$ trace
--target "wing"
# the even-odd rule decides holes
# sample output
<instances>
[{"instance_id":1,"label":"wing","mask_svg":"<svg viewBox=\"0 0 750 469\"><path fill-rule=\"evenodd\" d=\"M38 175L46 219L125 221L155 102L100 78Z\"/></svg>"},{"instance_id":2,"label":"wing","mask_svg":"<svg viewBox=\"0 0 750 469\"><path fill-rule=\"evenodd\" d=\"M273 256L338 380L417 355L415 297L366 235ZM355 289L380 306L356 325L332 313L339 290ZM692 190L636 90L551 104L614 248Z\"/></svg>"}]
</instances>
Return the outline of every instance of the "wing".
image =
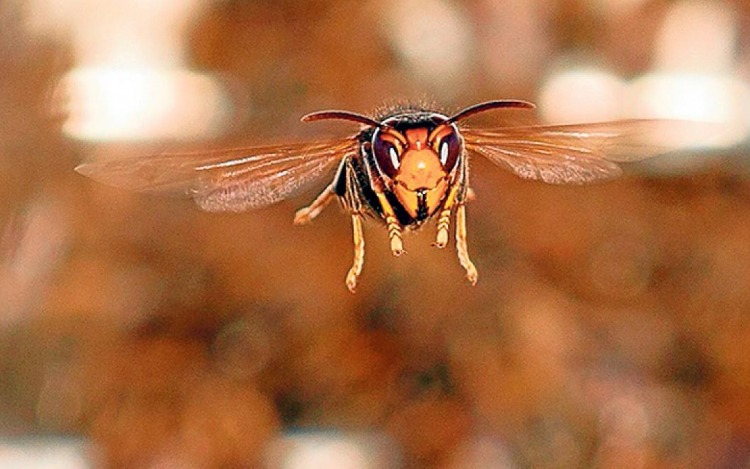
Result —
<instances>
[{"instance_id":1,"label":"wing","mask_svg":"<svg viewBox=\"0 0 750 469\"><path fill-rule=\"evenodd\" d=\"M673 134L676 127L686 129L690 123L662 120L625 120L601 123L564 125L537 125L510 127L495 129L462 129L467 150L485 157L494 163L510 170L522 178L539 180L553 184L578 184L615 177L622 172L617 162L636 161L674 150L679 146L660 143L659 137L666 132Z\"/></svg>"},{"instance_id":2,"label":"wing","mask_svg":"<svg viewBox=\"0 0 750 469\"><path fill-rule=\"evenodd\" d=\"M345 139L270 146L263 146L212 151L184 153L164 153L142 157L113 159L87 162L75 168L79 173L108 185L141 192L192 197L201 209L208 211L241 211L263 207L290 197L318 178L344 157L356 153L359 145L355 137Z\"/></svg>"}]
</instances>

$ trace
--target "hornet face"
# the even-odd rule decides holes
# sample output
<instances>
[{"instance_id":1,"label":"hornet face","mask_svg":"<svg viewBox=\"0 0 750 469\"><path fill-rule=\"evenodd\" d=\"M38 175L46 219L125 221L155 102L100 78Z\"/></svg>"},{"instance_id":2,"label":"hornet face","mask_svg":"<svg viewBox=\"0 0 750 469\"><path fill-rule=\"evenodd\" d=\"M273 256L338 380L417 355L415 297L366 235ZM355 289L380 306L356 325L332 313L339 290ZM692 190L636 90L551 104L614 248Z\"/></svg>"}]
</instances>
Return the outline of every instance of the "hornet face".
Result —
<instances>
[{"instance_id":1,"label":"hornet face","mask_svg":"<svg viewBox=\"0 0 750 469\"><path fill-rule=\"evenodd\" d=\"M423 221L438 211L454 179L458 160L463 150L463 144L458 130L454 124L446 123L447 117L434 113L418 116L417 120L409 120L412 116L395 116L388 119L373 133L371 147L378 171L402 206L414 220Z\"/></svg>"}]
</instances>

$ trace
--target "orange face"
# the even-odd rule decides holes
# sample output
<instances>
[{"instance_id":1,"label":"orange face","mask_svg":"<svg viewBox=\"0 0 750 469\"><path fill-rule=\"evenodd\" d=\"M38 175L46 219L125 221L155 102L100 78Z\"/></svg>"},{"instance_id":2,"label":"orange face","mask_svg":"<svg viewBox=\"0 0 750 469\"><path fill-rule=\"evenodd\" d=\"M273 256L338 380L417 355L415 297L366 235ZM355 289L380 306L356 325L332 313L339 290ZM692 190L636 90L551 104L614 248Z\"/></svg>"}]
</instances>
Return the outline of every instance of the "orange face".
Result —
<instances>
[{"instance_id":1,"label":"orange face","mask_svg":"<svg viewBox=\"0 0 750 469\"><path fill-rule=\"evenodd\" d=\"M451 124L440 124L430 131L427 127L408 128L402 131L387 127L377 131L373 137L373 152L381 173L392 183L391 189L408 213L416 219L422 219L433 214L439 209L447 191L461 150L457 129Z\"/></svg>"}]
</instances>

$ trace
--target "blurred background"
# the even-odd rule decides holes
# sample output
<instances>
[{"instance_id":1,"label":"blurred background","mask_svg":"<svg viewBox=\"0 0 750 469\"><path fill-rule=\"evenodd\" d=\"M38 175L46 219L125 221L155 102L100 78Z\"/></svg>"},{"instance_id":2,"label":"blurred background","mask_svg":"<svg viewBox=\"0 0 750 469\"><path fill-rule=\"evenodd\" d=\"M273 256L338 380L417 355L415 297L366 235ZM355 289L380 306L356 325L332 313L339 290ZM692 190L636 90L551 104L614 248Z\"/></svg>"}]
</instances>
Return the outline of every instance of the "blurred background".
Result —
<instances>
[{"instance_id":1,"label":"blurred background","mask_svg":"<svg viewBox=\"0 0 750 469\"><path fill-rule=\"evenodd\" d=\"M0 382L0 468L295 468L750 467L750 196L748 130L750 126L750 2L739 0L392 0L355 2L328 0L6 0L0 3ZM653 116L716 123L723 131L704 136L682 152L626 168L625 178L586 187L557 187L521 180L479 159L472 159L472 184L478 198L468 206L469 247L481 275L477 287L468 287L453 248L434 250L432 227L405 238L408 255L392 258L385 230L372 220L365 225L368 255L356 295L343 286L352 252L350 219L334 204L309 226L292 226L293 214L329 182L325 178L306 194L262 210L240 214L203 214L190 201L149 197L99 185L72 171L77 164L113 149L160 143L239 142L254 144L347 135L357 130L347 123L301 124L301 114L332 107L366 113L397 102L427 102L447 114L479 101L505 98L535 101L540 122L577 122ZM511 122L519 110L477 116L475 123Z\"/></svg>"}]
</instances>

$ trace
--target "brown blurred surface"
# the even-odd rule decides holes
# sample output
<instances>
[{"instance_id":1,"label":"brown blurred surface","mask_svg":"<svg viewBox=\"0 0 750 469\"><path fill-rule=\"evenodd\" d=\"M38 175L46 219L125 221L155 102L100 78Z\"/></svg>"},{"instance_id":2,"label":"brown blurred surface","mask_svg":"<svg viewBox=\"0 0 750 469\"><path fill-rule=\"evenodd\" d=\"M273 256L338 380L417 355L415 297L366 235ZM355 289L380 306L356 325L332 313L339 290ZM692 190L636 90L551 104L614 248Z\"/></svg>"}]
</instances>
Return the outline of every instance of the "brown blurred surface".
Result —
<instances>
[{"instance_id":1,"label":"brown blurred surface","mask_svg":"<svg viewBox=\"0 0 750 469\"><path fill-rule=\"evenodd\" d=\"M47 113L51 88L73 60L64 40L34 37L6 18L0 49L0 177L2 261L0 283L0 436L64 434L90 438L104 467L256 467L270 441L291 429L384 432L394 440L405 467L458 467L475 439L497 442L516 467L746 467L750 462L750 182L744 169L745 148L725 152L711 164L678 176L629 175L611 183L582 187L556 187L520 180L483 161L472 160L472 182L478 198L469 205L469 246L481 275L477 287L467 286L453 248L432 249L433 226L404 239L408 255L395 259L389 254L386 231L372 220L366 224L367 254L361 283L355 296L343 286L352 251L349 217L333 205L310 226L292 227L294 210L308 203L325 182L304 195L253 213L216 215L198 212L189 201L152 198L97 185L71 171L92 149L60 134L60 118ZM254 104L250 119L232 132L255 142L306 138L320 131L295 122L304 112L333 107L365 112L392 100L429 98L452 109L488 98L534 99L549 58L579 48L610 62L623 74L639 72L658 16L670 2L650 1L616 22L607 22L584 1L547 2L538 12L549 36L522 71L480 58L493 48L503 6L479 0L454 4L469 18L476 47L470 72L448 99L406 69L382 27L376 2L289 1L217 2L190 28L190 56L194 66L228 73ZM735 4L746 27L745 3Z\"/></svg>"}]
</instances>

